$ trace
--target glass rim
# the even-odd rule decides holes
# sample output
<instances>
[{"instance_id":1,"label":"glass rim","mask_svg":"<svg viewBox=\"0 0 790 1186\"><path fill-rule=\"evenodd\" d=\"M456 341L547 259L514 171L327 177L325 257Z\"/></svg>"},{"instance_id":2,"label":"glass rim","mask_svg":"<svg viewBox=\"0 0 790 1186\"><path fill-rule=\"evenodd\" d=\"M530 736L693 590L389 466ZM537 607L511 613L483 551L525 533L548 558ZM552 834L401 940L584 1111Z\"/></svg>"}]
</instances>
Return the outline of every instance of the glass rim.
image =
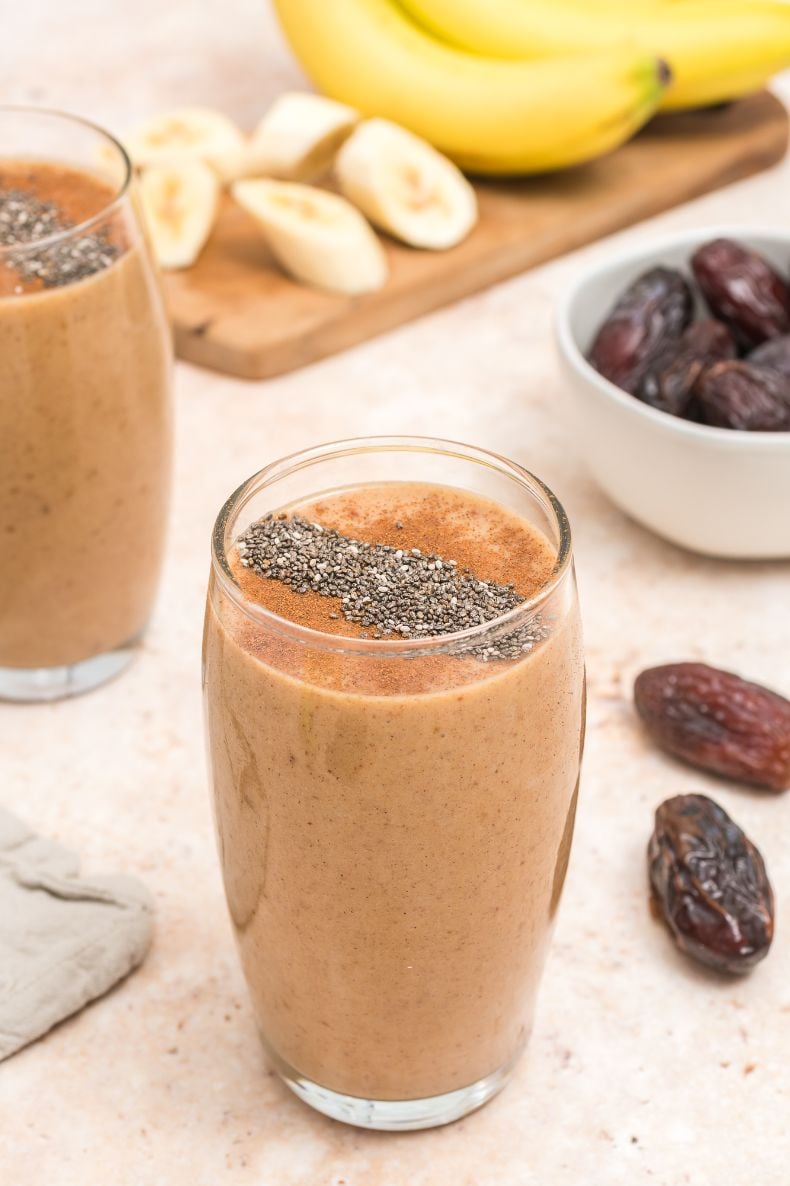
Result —
<instances>
[{"instance_id":1,"label":"glass rim","mask_svg":"<svg viewBox=\"0 0 790 1186\"><path fill-rule=\"evenodd\" d=\"M34 251L41 251L89 232L92 227L107 218L122 202L128 194L133 174L133 168L130 156L121 141L100 125L91 120L54 108L22 104L0 104L0 115L25 115L42 116L82 126L97 134L118 152L124 171L124 175L114 196L94 214L73 226L24 243L0 245L0 260L9 254L19 256ZM0 161L5 159L0 151Z\"/></svg>"},{"instance_id":2,"label":"glass rim","mask_svg":"<svg viewBox=\"0 0 790 1186\"><path fill-rule=\"evenodd\" d=\"M296 451L272 462L244 481L225 501L215 521L211 536L212 570L222 590L250 620L283 637L324 650L379 658L423 656L451 651L481 639L508 633L543 605L563 582L572 563L572 539L570 523L562 505L548 486L529 470L495 452L455 441L429 437L392 435L343 439ZM535 496L554 524L558 537L556 561L549 577L534 594L512 609L488 621L459 631L417 639L364 639L330 633L297 623L247 598L233 576L227 559L230 526L253 497L279 480L326 460L376 452L436 453L485 466L511 478Z\"/></svg>"}]
</instances>

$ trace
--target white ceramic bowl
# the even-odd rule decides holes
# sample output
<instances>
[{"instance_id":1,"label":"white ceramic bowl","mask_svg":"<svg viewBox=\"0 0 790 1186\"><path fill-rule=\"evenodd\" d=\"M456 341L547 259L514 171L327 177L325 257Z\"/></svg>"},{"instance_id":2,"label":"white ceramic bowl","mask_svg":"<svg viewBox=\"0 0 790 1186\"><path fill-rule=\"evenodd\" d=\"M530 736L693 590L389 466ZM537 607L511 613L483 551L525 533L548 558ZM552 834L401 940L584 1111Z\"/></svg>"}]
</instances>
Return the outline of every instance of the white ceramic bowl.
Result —
<instances>
[{"instance_id":1,"label":"white ceramic bowl","mask_svg":"<svg viewBox=\"0 0 790 1186\"><path fill-rule=\"evenodd\" d=\"M572 397L580 452L603 490L627 514L671 541L703 554L734 558L790 558L790 432L743 432L700 425L657 411L600 376L584 357L602 320L623 289L644 270L658 264L680 267L690 276L689 260L697 246L719 237L734 238L762 252L785 276L790 268L790 231L742 226L711 226L652 239L647 246L621 253L584 274L562 300L557 313L556 330L560 354Z\"/></svg>"}]
</instances>

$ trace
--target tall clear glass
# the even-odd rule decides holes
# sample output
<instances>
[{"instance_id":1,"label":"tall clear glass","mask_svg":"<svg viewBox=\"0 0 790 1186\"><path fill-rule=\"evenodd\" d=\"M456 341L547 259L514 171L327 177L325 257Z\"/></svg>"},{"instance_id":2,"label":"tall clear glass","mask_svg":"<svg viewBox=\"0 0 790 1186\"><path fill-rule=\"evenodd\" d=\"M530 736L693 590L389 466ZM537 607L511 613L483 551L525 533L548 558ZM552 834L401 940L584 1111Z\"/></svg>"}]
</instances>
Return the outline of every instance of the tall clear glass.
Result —
<instances>
[{"instance_id":1,"label":"tall clear glass","mask_svg":"<svg viewBox=\"0 0 790 1186\"><path fill-rule=\"evenodd\" d=\"M504 1085L529 1036L536 994L569 859L584 727L584 667L569 525L560 503L538 479L511 461L469 446L417 438L378 438L316 448L271 464L242 485L223 506L214 529L204 644L204 693L216 826L228 905L261 1036L273 1064L296 1095L326 1114L363 1127L406 1130L446 1123L481 1105ZM338 636L264 607L244 575L235 542L250 524L267 515L351 494L351 505L370 487L394 507L404 491L425 490L460 498L473 531L484 503L511 524L514 516L550 545L547 575L532 596L496 620L455 633L413 641Z\"/></svg>"},{"instance_id":2,"label":"tall clear glass","mask_svg":"<svg viewBox=\"0 0 790 1186\"><path fill-rule=\"evenodd\" d=\"M162 560L171 471L171 341L160 289L135 207L130 162L121 145L99 127L56 111L0 107L0 699L47 700L89 689L122 670L129 661L149 619Z\"/></svg>"}]
</instances>

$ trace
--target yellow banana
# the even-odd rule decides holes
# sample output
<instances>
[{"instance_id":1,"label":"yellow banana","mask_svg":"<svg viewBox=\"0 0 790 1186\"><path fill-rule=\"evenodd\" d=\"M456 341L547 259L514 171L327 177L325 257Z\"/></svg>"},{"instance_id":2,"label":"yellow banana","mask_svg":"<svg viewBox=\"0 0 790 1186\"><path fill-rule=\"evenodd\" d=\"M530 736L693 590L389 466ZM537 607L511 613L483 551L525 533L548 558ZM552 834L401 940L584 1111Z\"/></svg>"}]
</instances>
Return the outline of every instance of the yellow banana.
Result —
<instances>
[{"instance_id":1,"label":"yellow banana","mask_svg":"<svg viewBox=\"0 0 790 1186\"><path fill-rule=\"evenodd\" d=\"M667 61L673 76L661 105L666 110L719 103L758 90L772 75L790 65L790 5L764 0L755 3L730 0L671 0L645 5L614 4L613 0L585 3L580 0L399 0L406 11L428 31L456 47L491 57L520 60L591 52L620 45L651 52Z\"/></svg>"},{"instance_id":2,"label":"yellow banana","mask_svg":"<svg viewBox=\"0 0 790 1186\"><path fill-rule=\"evenodd\" d=\"M423 137L467 170L488 173L543 172L588 160L626 141L656 110L666 78L654 56L625 49L576 57L571 61L549 60L526 63L490 60L443 45L413 23L392 0L274 0L283 30L302 66L320 90L368 115L389 118Z\"/></svg>"}]
</instances>

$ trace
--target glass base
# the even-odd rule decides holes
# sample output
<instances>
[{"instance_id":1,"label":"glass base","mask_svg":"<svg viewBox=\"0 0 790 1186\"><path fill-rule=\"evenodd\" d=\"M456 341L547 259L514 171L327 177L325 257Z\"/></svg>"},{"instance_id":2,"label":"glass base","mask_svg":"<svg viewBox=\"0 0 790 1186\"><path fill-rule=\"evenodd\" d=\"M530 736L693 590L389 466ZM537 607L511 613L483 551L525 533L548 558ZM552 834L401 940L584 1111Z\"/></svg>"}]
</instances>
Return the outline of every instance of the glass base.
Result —
<instances>
[{"instance_id":1,"label":"glass base","mask_svg":"<svg viewBox=\"0 0 790 1186\"><path fill-rule=\"evenodd\" d=\"M267 1049L278 1073L290 1090L309 1106L333 1119L361 1128L384 1131L412 1131L447 1125L478 1109L499 1093L509 1080L522 1052L518 1051L510 1061L489 1075L465 1087L436 1096L407 1100L371 1100L335 1092L310 1081L285 1064Z\"/></svg>"},{"instance_id":2,"label":"glass base","mask_svg":"<svg viewBox=\"0 0 790 1186\"><path fill-rule=\"evenodd\" d=\"M123 672L135 656L138 638L128 644L109 652L95 656L75 664L57 667L32 669L0 667L0 700L23 702L45 702L78 695L98 687Z\"/></svg>"}]
</instances>

